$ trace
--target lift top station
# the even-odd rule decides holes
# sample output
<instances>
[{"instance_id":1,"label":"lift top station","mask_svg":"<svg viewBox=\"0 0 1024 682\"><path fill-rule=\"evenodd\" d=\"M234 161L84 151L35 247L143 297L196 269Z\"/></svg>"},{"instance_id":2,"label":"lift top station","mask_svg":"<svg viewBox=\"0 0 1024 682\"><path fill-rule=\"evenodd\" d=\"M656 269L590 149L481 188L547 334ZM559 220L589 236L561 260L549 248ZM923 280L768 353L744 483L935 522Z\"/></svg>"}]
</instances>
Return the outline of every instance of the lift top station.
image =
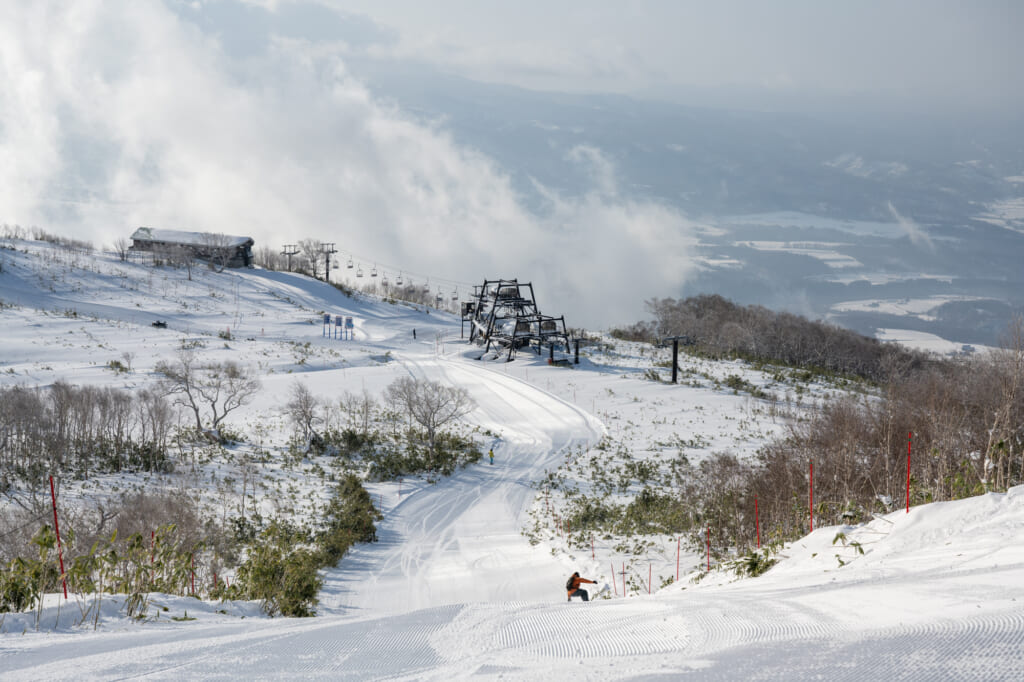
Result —
<instances>
[{"instance_id":1,"label":"lift top station","mask_svg":"<svg viewBox=\"0 0 1024 682\"><path fill-rule=\"evenodd\" d=\"M545 315L538 311L532 283L512 280L485 280L482 285L474 286L473 301L463 302L461 311L463 322L470 322L470 340L485 346L485 354L493 348L508 349L507 361L513 360L517 349L535 345L537 354L541 354L543 345L548 344L552 359L556 342L562 342L565 352L569 351L569 336L565 325L564 316L556 317Z\"/></svg>"}]
</instances>

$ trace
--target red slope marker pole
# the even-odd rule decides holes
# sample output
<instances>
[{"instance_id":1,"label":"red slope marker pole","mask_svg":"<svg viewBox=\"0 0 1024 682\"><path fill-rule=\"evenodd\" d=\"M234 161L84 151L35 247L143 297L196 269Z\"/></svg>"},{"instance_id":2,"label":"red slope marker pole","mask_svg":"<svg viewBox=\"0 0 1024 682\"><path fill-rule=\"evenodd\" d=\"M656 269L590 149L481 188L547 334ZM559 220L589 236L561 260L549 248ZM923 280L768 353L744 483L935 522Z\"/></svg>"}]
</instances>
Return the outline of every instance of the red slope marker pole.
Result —
<instances>
[{"instance_id":1,"label":"red slope marker pole","mask_svg":"<svg viewBox=\"0 0 1024 682\"><path fill-rule=\"evenodd\" d=\"M615 594L617 597L617 582L614 576L615 576L614 565L610 561L611 573L612 577L613 589L615 590Z\"/></svg>"},{"instance_id":2,"label":"red slope marker pole","mask_svg":"<svg viewBox=\"0 0 1024 682\"><path fill-rule=\"evenodd\" d=\"M810 531L813 531L813 459L809 463L810 468L809 473L809 517Z\"/></svg>"},{"instance_id":3,"label":"red slope marker pole","mask_svg":"<svg viewBox=\"0 0 1024 682\"><path fill-rule=\"evenodd\" d=\"M910 508L910 489L911 467L911 450L912 432L908 432L907 463L906 492L906 513L909 514Z\"/></svg>"},{"instance_id":4,"label":"red slope marker pole","mask_svg":"<svg viewBox=\"0 0 1024 682\"><path fill-rule=\"evenodd\" d=\"M756 534L757 548L760 549L759 515L758 499L759 498L755 497L755 520Z\"/></svg>"},{"instance_id":5,"label":"red slope marker pole","mask_svg":"<svg viewBox=\"0 0 1024 682\"><path fill-rule=\"evenodd\" d=\"M55 491L52 474L49 478L51 490L51 496L54 518L55 530L58 547L59 563L62 579L63 592L65 600L67 600L67 590L62 555L62 547L59 530L57 511L55 497Z\"/></svg>"}]
</instances>

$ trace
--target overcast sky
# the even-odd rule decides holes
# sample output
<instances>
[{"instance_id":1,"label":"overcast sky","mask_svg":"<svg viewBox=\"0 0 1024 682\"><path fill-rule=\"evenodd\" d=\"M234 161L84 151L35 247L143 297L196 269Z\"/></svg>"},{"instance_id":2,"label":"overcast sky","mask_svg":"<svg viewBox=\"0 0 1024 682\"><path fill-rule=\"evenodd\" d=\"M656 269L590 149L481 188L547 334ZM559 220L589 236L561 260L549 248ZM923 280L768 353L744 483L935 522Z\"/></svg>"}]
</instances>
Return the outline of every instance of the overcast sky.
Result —
<instances>
[{"instance_id":1,"label":"overcast sky","mask_svg":"<svg viewBox=\"0 0 1024 682\"><path fill-rule=\"evenodd\" d=\"M0 222L39 226L107 245L141 225L247 235L275 247L305 236L325 239L369 258L463 281L516 276L545 282L563 298L590 286L592 309L578 302L580 324L639 319L643 298L675 292L691 271L688 253L697 236L692 221L670 206L622 195L614 165L601 150L581 144L566 157L593 177L592 188L570 197L538 184L547 208L542 215L531 211L497 162L459 143L440 125L428 124L372 96L354 65L365 59L425 65L474 79L561 91L616 92L693 99L702 89L744 91L754 106L764 94L856 95L877 102L1018 112L1023 94L1019 67L1024 61L1021 2L581 2L393 1L266 2L145 0L52 2L0 2Z\"/></svg>"},{"instance_id":2,"label":"overcast sky","mask_svg":"<svg viewBox=\"0 0 1024 682\"><path fill-rule=\"evenodd\" d=\"M795 92L829 95L859 95L878 100L918 100L924 108L937 103L981 108L1020 107L1024 97L1024 79L1019 68L1024 61L1024 4L1018 1L866 0L831 2L816 0L739 1L731 0L635 0L628 2L602 0L516 1L449 0L445 2L338 0L341 8L368 17L391 33L377 47L378 53L431 62L473 78L555 90L649 93L672 97L692 88Z\"/></svg>"}]
</instances>

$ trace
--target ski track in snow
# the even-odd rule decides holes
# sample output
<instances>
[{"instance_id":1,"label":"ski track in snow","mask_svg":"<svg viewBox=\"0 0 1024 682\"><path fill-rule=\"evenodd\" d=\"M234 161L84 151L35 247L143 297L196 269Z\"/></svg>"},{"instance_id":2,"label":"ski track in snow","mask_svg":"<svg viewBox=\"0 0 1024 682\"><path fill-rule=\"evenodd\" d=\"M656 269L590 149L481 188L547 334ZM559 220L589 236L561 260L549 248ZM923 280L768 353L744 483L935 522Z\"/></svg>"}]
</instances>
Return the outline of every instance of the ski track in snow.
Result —
<instances>
[{"instance_id":1,"label":"ski track in snow","mask_svg":"<svg viewBox=\"0 0 1024 682\"><path fill-rule=\"evenodd\" d=\"M1021 542L1024 487L999 495L928 505L844 531L866 551L833 545L836 528L822 528L786 548L784 561L760 578L725 584L673 585L654 595L566 604L562 584L580 561L533 546L520 533L536 491L530 486L559 465L573 448L597 441L606 429L597 418L563 399L486 362L476 362L427 338L457 329L449 317L342 296L330 286L289 274L252 271L213 276L197 271L195 283L157 281L161 294L137 294L148 307L173 298L173 305L152 311L104 303L124 294L114 281L107 296L42 289L9 267L4 273L4 297L34 309L72 310L105 318L96 322L50 318L62 331L109 337L123 334L119 324L133 325L159 317L209 331L220 329L228 317L216 307L191 315L177 298L197 295L229 301L241 291L242 308L254 315L237 334L262 335L264 323L271 339L290 339L296 329L316 337L315 310L354 315L366 353L390 351L399 364L373 364L374 380L402 373L465 387L478 404L468 420L494 433L495 465L483 461L433 485L420 485L400 498L390 492L376 543L357 547L326 575L317 619L239 619L238 614L186 623L162 619L135 626L115 619L112 630L8 631L0 636L0 680L175 679L574 679L647 679L1024 680L1024 549ZM79 349L54 370L33 367L38 354L31 341L4 348L21 354L11 367L49 377L68 367L87 372ZM338 368L305 375L321 387L336 386ZM179 337L142 330L153 336L151 355L171 346ZM634 389L667 400L667 387L644 383ZM30 311L15 311L14 318L34 322ZM20 274L27 257L11 254ZM411 342L412 328L421 330L421 341ZM99 363L115 352L104 347ZM848 564L837 570L835 554Z\"/></svg>"},{"instance_id":2,"label":"ski track in snow","mask_svg":"<svg viewBox=\"0 0 1024 682\"><path fill-rule=\"evenodd\" d=\"M650 679L691 674L698 679L804 679L821 675L835 680L897 679L1019 679L1023 673L1024 615L1021 611L863 631L841 631L820 614L788 604L708 598L679 604L648 599L566 606L511 604L450 605L428 608L395 617L365 619L326 618L174 631L173 642L158 627L126 635L87 635L65 643L57 657L44 646L13 659L3 657L3 679L170 679L183 678L460 679L479 675L518 679L578 677L585 679Z\"/></svg>"},{"instance_id":3,"label":"ski track in snow","mask_svg":"<svg viewBox=\"0 0 1024 682\"><path fill-rule=\"evenodd\" d=\"M516 378L457 357L428 359L404 354L400 358L411 376L462 386L468 390L478 404L471 418L482 427L501 434L494 467L482 465L404 498L378 526L379 542L354 549L337 571L329 571L320 606L323 613L343 613L350 609L395 613L439 604L517 599L537 593L538 579L556 585L565 578L546 561L531 567L522 565L531 553L520 533L522 514L535 496L530 484L543 477L545 468L555 468L570 448L596 440L602 432L601 424L578 408Z\"/></svg>"}]
</instances>

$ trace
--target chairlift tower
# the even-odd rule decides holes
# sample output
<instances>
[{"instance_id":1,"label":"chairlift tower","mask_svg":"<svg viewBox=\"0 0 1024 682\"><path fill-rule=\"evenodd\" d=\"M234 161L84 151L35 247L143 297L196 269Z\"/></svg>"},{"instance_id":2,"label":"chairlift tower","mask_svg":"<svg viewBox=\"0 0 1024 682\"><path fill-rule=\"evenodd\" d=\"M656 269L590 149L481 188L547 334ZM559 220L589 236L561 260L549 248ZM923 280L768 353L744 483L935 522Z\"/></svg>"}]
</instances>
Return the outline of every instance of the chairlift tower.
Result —
<instances>
[{"instance_id":1,"label":"chairlift tower","mask_svg":"<svg viewBox=\"0 0 1024 682\"><path fill-rule=\"evenodd\" d=\"M282 254L287 257L287 269L290 273L292 270L292 263L291 259L293 255L297 255L300 251L297 244L284 244Z\"/></svg>"},{"instance_id":2,"label":"chairlift tower","mask_svg":"<svg viewBox=\"0 0 1024 682\"><path fill-rule=\"evenodd\" d=\"M541 354L543 343L548 343L553 358L555 341L562 341L568 353L569 340L563 317L555 317L542 314L537 308L532 283L520 283L516 279L506 280L485 280L482 285L474 287L475 301L462 305L463 319L470 322L470 340L485 345L485 354L495 345L508 349L507 361L512 360L517 349L536 343L536 353Z\"/></svg>"},{"instance_id":3,"label":"chairlift tower","mask_svg":"<svg viewBox=\"0 0 1024 682\"><path fill-rule=\"evenodd\" d=\"M321 243L321 251L325 257L325 281L330 282L330 255L338 252L335 247L335 243Z\"/></svg>"}]
</instances>

